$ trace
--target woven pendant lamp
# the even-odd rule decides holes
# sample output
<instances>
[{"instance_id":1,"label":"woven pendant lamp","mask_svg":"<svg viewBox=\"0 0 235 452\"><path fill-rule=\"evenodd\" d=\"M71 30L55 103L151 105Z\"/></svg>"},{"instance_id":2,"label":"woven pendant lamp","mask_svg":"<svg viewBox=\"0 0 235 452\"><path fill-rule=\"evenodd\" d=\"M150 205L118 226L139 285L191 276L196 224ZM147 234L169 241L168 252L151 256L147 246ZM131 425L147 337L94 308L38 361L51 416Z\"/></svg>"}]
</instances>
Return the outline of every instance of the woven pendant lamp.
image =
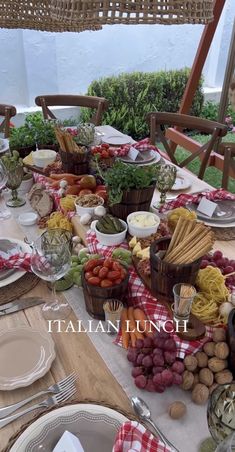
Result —
<instances>
[{"instance_id":1,"label":"woven pendant lamp","mask_svg":"<svg viewBox=\"0 0 235 452\"><path fill-rule=\"evenodd\" d=\"M85 26L111 24L203 24L207 24L213 20L213 0L110 0L51 0L51 9L52 17L62 22L82 24Z\"/></svg>"}]
</instances>

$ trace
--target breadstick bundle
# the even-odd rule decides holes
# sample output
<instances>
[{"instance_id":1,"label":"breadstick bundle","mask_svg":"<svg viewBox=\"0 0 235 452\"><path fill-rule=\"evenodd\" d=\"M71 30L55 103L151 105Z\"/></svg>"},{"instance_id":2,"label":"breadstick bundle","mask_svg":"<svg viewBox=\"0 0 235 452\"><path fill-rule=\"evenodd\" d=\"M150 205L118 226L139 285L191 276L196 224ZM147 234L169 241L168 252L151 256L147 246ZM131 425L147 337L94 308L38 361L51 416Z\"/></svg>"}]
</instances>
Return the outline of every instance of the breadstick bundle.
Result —
<instances>
[{"instance_id":1,"label":"breadstick bundle","mask_svg":"<svg viewBox=\"0 0 235 452\"><path fill-rule=\"evenodd\" d=\"M190 220L180 217L178 221L169 246L164 257L163 261L170 263L177 264L188 264L193 262L197 260L203 256L211 250L213 246L214 240L214 234L210 228L203 223L197 223L196 220Z\"/></svg>"},{"instance_id":2,"label":"breadstick bundle","mask_svg":"<svg viewBox=\"0 0 235 452\"><path fill-rule=\"evenodd\" d=\"M64 130L63 131L60 127L56 126L55 128L55 132L56 138L62 151L66 152L75 153L73 152L80 153L84 153L85 151L85 147L77 145L72 136L68 131Z\"/></svg>"}]
</instances>

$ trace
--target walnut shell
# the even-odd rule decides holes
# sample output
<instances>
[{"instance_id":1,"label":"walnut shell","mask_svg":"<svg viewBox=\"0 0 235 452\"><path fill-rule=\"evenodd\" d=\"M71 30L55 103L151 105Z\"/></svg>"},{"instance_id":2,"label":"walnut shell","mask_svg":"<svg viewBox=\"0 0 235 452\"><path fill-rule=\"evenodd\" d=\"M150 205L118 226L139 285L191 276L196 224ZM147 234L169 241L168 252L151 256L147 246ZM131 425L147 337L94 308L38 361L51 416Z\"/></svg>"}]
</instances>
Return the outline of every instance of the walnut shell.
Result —
<instances>
[{"instance_id":1,"label":"walnut shell","mask_svg":"<svg viewBox=\"0 0 235 452\"><path fill-rule=\"evenodd\" d=\"M201 383L209 387L213 384L214 378L214 376L211 370L207 368L204 368L200 370L199 375L199 379L200 383Z\"/></svg>"},{"instance_id":2,"label":"walnut shell","mask_svg":"<svg viewBox=\"0 0 235 452\"><path fill-rule=\"evenodd\" d=\"M223 360L216 357L212 357L214 358L210 358L208 362L208 366L211 371L215 373L219 372L225 369L228 365L227 360Z\"/></svg>"},{"instance_id":3,"label":"walnut shell","mask_svg":"<svg viewBox=\"0 0 235 452\"><path fill-rule=\"evenodd\" d=\"M192 400L197 404L201 405L205 403L208 399L209 395L209 391L208 387L203 384L199 383L194 388L192 392Z\"/></svg>"},{"instance_id":4,"label":"walnut shell","mask_svg":"<svg viewBox=\"0 0 235 452\"><path fill-rule=\"evenodd\" d=\"M228 370L223 370L221 371L216 373L215 375L215 379L216 383L221 384L227 384L232 382L233 380L233 374Z\"/></svg>"},{"instance_id":5,"label":"walnut shell","mask_svg":"<svg viewBox=\"0 0 235 452\"><path fill-rule=\"evenodd\" d=\"M182 375L183 379L183 381L181 385L182 389L186 390L190 390L192 388L194 380L194 376L192 372L190 372L187 370L185 370Z\"/></svg>"},{"instance_id":6,"label":"walnut shell","mask_svg":"<svg viewBox=\"0 0 235 452\"><path fill-rule=\"evenodd\" d=\"M211 387L209 389L209 394L211 395L214 390L215 389L219 386L218 385L217 383L213 383Z\"/></svg>"},{"instance_id":7,"label":"walnut shell","mask_svg":"<svg viewBox=\"0 0 235 452\"><path fill-rule=\"evenodd\" d=\"M226 331L222 328L217 328L213 331L213 335L212 337L214 342L222 342L226 341Z\"/></svg>"},{"instance_id":8,"label":"walnut shell","mask_svg":"<svg viewBox=\"0 0 235 452\"><path fill-rule=\"evenodd\" d=\"M207 367L208 361L208 355L207 357L206 353L202 352L197 352L195 355L196 358L198 363L198 367L203 368Z\"/></svg>"},{"instance_id":9,"label":"walnut shell","mask_svg":"<svg viewBox=\"0 0 235 452\"><path fill-rule=\"evenodd\" d=\"M204 345L203 350L203 351L208 355L206 356L213 357L215 353L214 354L215 346L216 344L213 342L208 342Z\"/></svg>"},{"instance_id":10,"label":"walnut shell","mask_svg":"<svg viewBox=\"0 0 235 452\"><path fill-rule=\"evenodd\" d=\"M168 410L169 416L173 419L179 419L183 417L186 413L187 409L186 406L183 402L179 401L175 401L169 406Z\"/></svg>"},{"instance_id":11,"label":"walnut shell","mask_svg":"<svg viewBox=\"0 0 235 452\"><path fill-rule=\"evenodd\" d=\"M220 342L215 345L215 356L220 359L226 359L228 357L229 353L229 347L226 342Z\"/></svg>"},{"instance_id":12,"label":"walnut shell","mask_svg":"<svg viewBox=\"0 0 235 452\"><path fill-rule=\"evenodd\" d=\"M194 356L190 355L189 355L184 358L184 364L187 370L192 372L196 370L198 364L197 360Z\"/></svg>"}]
</instances>

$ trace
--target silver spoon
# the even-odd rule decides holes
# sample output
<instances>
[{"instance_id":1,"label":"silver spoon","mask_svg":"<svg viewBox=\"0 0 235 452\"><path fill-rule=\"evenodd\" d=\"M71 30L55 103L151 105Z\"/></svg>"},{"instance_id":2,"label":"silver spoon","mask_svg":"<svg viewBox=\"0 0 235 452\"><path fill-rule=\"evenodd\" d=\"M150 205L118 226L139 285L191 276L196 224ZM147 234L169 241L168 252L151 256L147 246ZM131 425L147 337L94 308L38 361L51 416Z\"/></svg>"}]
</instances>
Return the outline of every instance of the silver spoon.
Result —
<instances>
[{"instance_id":1,"label":"silver spoon","mask_svg":"<svg viewBox=\"0 0 235 452\"><path fill-rule=\"evenodd\" d=\"M170 447L172 451L176 452L180 452L179 451L164 435L156 425L151 418L151 413L149 408L147 405L141 398L137 397L132 397L131 400L132 406L135 412L139 418L148 423L152 426L157 433L157 434L164 444Z\"/></svg>"}]
</instances>

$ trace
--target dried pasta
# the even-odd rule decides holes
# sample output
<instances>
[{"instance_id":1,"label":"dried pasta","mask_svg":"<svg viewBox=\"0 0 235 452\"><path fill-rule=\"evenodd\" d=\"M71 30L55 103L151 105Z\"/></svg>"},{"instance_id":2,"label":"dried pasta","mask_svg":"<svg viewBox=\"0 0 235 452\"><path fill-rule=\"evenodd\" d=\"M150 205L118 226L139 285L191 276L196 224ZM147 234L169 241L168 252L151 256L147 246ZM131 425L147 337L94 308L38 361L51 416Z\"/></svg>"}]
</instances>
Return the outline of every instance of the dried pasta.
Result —
<instances>
[{"instance_id":1,"label":"dried pasta","mask_svg":"<svg viewBox=\"0 0 235 452\"><path fill-rule=\"evenodd\" d=\"M55 212L51 214L49 219L47 222L47 227L50 229L58 228L65 229L69 231L72 231L72 225L68 218L67 218L60 212Z\"/></svg>"},{"instance_id":2,"label":"dried pasta","mask_svg":"<svg viewBox=\"0 0 235 452\"><path fill-rule=\"evenodd\" d=\"M68 195L60 199L60 205L62 209L66 212L70 211L74 211L75 209L75 199L78 197L74 195Z\"/></svg>"}]
</instances>

